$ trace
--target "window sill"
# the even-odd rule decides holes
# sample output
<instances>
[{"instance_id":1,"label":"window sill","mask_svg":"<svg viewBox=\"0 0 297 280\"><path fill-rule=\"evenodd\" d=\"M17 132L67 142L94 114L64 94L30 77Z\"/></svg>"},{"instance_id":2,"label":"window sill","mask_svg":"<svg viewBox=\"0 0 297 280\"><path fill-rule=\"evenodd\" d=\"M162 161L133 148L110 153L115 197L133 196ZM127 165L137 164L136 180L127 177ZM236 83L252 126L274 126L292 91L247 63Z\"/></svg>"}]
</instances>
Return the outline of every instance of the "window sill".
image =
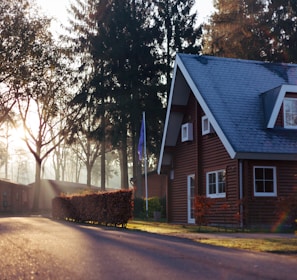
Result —
<instances>
[{"instance_id":1,"label":"window sill","mask_svg":"<svg viewBox=\"0 0 297 280\"><path fill-rule=\"evenodd\" d=\"M210 198L226 198L226 194L225 193L223 194L207 194L207 197Z\"/></svg>"}]
</instances>

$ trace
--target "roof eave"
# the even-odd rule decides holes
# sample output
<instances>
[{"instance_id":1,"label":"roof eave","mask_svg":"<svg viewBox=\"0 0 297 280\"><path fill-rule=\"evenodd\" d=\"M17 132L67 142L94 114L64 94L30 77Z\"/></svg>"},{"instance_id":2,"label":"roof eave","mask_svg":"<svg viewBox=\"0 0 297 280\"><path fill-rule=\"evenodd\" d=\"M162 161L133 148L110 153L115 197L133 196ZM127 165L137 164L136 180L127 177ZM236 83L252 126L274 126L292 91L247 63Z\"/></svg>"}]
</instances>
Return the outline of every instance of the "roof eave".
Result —
<instances>
[{"instance_id":1,"label":"roof eave","mask_svg":"<svg viewBox=\"0 0 297 280\"><path fill-rule=\"evenodd\" d=\"M178 55L175 62L173 74L172 81L170 89L170 93L168 101L167 108L166 117L164 127L162 141L159 159L157 170L157 173L160 174L162 165L164 151L165 147L166 139L168 128L169 119L170 115L171 107L173 95L173 91L175 82L176 75L178 62Z\"/></svg>"},{"instance_id":2,"label":"roof eave","mask_svg":"<svg viewBox=\"0 0 297 280\"><path fill-rule=\"evenodd\" d=\"M235 156L236 159L240 159L245 160L243 159L252 160L275 160L286 161L297 161L297 154L295 153L267 153L247 152L237 152Z\"/></svg>"}]
</instances>

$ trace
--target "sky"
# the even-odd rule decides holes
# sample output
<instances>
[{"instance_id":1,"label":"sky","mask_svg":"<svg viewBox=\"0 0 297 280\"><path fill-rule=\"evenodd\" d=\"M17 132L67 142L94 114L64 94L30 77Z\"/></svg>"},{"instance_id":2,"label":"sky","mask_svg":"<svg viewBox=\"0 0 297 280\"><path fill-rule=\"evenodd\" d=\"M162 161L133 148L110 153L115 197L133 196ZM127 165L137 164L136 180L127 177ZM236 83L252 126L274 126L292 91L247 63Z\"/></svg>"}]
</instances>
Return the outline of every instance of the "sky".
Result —
<instances>
[{"instance_id":1,"label":"sky","mask_svg":"<svg viewBox=\"0 0 297 280\"><path fill-rule=\"evenodd\" d=\"M36 0L37 4L42 8L43 12L47 14L56 19L57 20L52 23L52 29L57 31L58 32L60 24L63 23L63 24L67 24L67 17L68 19L67 11L67 7L68 7L70 2L73 2L70 0ZM207 19L214 9L213 6L213 0L196 0L196 3L194 7L198 12L198 24L200 24Z\"/></svg>"}]
</instances>

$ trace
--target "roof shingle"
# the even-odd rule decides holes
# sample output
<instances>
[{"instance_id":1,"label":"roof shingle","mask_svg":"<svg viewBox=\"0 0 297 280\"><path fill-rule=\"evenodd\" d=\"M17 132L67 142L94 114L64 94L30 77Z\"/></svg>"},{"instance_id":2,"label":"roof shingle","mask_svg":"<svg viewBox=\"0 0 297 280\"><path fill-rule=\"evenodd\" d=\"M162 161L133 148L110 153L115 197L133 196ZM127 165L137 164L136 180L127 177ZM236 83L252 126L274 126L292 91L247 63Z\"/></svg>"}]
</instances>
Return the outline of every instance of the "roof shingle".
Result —
<instances>
[{"instance_id":1,"label":"roof shingle","mask_svg":"<svg viewBox=\"0 0 297 280\"><path fill-rule=\"evenodd\" d=\"M264 62L206 56L202 56L183 54L178 54L179 59L187 72L186 74L193 82L196 88L195 96L199 95L203 99L217 123L233 148L237 155L250 153L295 155L297 160L297 130L292 130L276 128L270 129L267 128L267 115L265 115L265 105L263 99L263 94L268 92L283 85L297 85L297 64L292 64L270 63Z\"/></svg>"}]
</instances>

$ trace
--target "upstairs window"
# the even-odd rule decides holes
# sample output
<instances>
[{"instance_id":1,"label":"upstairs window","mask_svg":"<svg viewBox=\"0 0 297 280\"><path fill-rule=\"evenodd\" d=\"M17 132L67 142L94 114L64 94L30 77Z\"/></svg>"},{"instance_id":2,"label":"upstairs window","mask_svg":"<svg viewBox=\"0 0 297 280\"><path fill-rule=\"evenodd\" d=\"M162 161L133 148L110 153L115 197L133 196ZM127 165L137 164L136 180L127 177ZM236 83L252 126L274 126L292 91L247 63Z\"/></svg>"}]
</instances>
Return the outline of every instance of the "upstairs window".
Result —
<instances>
[{"instance_id":1,"label":"upstairs window","mask_svg":"<svg viewBox=\"0 0 297 280\"><path fill-rule=\"evenodd\" d=\"M286 128L290 128L297 129L297 98L285 98L284 101L284 127Z\"/></svg>"},{"instance_id":2,"label":"upstairs window","mask_svg":"<svg viewBox=\"0 0 297 280\"><path fill-rule=\"evenodd\" d=\"M254 195L257 196L263 196L261 197L268 196L276 196L276 167L256 166L254 168Z\"/></svg>"},{"instance_id":3,"label":"upstairs window","mask_svg":"<svg viewBox=\"0 0 297 280\"><path fill-rule=\"evenodd\" d=\"M207 116L205 114L201 119L202 131L202 135L206 135L213 132L213 129L209 120Z\"/></svg>"}]
</instances>

